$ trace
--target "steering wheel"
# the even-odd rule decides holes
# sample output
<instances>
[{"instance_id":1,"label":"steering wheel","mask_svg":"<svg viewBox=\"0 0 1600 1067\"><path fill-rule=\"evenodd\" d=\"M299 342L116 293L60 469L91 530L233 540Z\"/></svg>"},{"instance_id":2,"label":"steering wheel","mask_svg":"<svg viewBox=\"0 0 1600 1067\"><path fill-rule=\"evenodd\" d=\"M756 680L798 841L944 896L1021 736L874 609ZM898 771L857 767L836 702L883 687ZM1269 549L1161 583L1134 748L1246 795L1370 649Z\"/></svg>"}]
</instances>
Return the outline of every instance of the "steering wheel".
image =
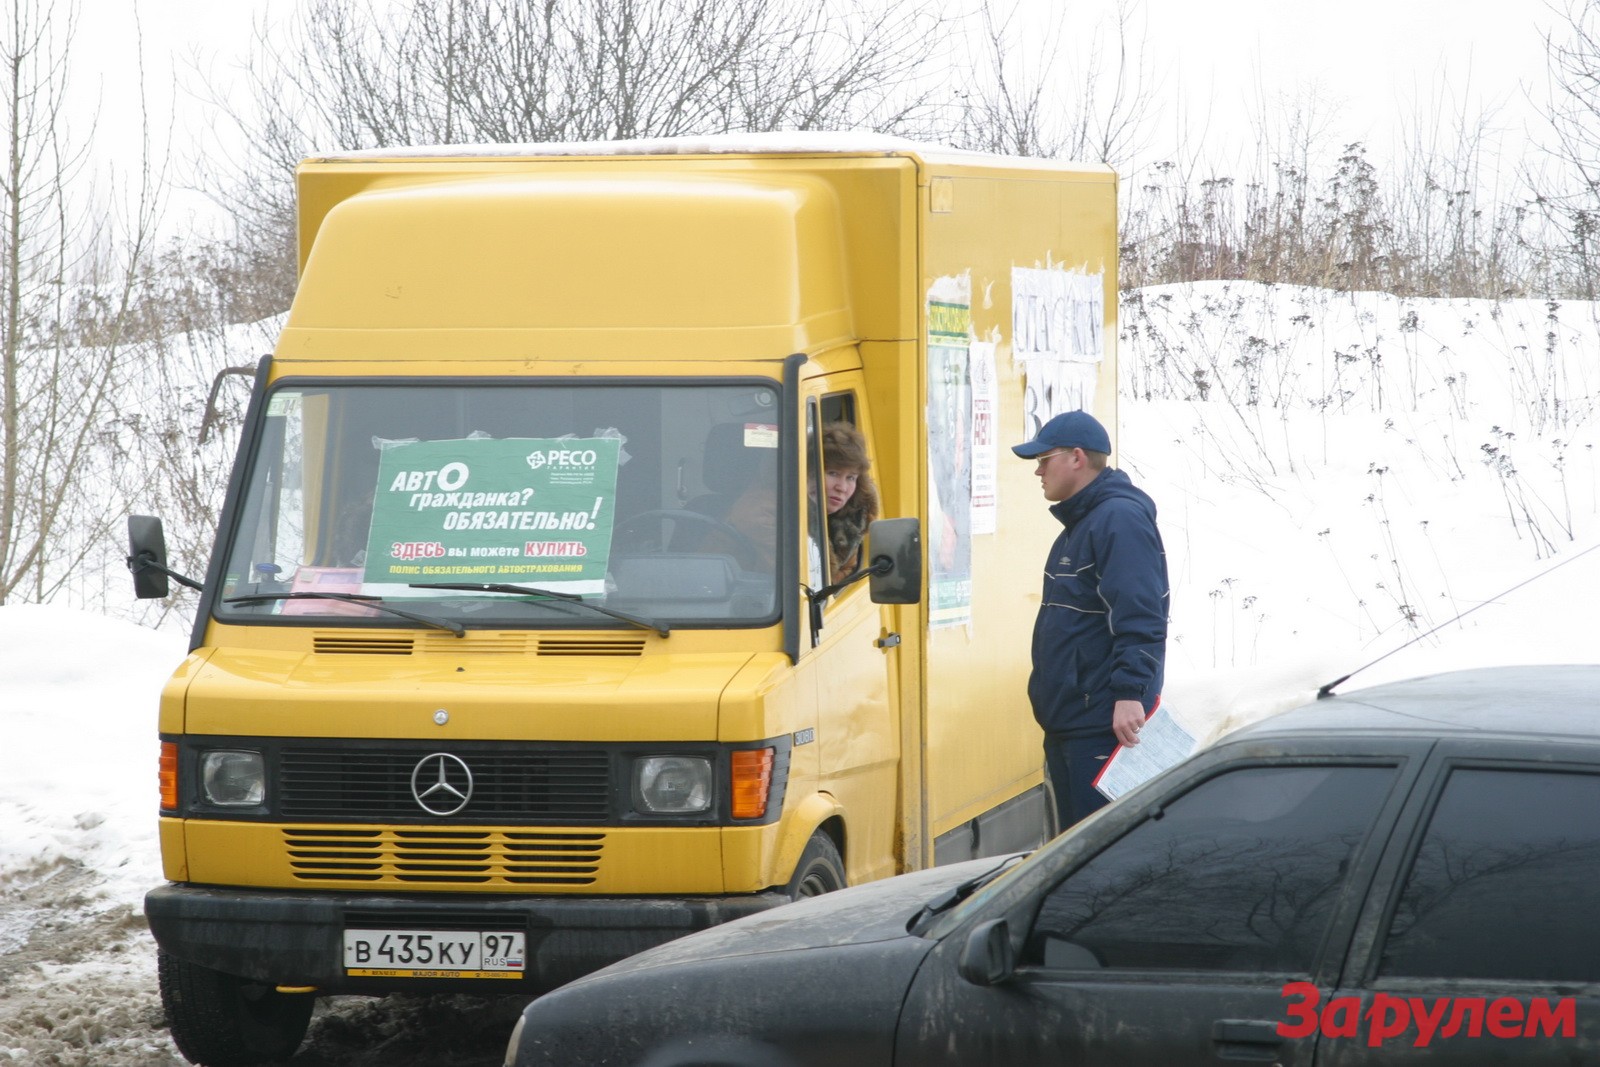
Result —
<instances>
[{"instance_id":1,"label":"steering wheel","mask_svg":"<svg viewBox=\"0 0 1600 1067\"><path fill-rule=\"evenodd\" d=\"M617 524L613 534L615 541L624 542L639 532L637 528L650 521L660 523L670 520L674 522L689 522L724 535L732 540L734 549L732 555L742 560L760 560L765 554L762 548L751 538L727 522L699 512L685 509L655 509L633 515Z\"/></svg>"}]
</instances>

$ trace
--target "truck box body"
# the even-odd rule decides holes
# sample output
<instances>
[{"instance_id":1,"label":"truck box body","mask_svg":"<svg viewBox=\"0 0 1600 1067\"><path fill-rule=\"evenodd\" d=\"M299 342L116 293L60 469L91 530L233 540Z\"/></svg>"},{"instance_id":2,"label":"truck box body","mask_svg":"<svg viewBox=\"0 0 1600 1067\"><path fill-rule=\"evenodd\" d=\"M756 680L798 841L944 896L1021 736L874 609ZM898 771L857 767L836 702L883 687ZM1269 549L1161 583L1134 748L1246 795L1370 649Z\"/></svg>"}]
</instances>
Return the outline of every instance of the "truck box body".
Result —
<instances>
[{"instance_id":1,"label":"truck box body","mask_svg":"<svg viewBox=\"0 0 1600 1067\"><path fill-rule=\"evenodd\" d=\"M1037 843L1051 818L1025 685L1042 556L1054 532L1031 465L1008 452L1053 411L1084 405L1115 427L1116 183L1110 170L951 152L901 142L795 139L791 143L655 144L396 150L309 159L299 169L301 283L278 346L260 368L188 657L162 694L160 724L170 788L160 822L166 884L149 896L150 924L167 956L267 985L331 992L469 988L533 994L661 940L791 899L824 834L850 883ZM865 434L883 518L917 519L924 582L915 603L875 603L862 579L811 607L826 553L818 437L837 420Z\"/></svg>"}]
</instances>

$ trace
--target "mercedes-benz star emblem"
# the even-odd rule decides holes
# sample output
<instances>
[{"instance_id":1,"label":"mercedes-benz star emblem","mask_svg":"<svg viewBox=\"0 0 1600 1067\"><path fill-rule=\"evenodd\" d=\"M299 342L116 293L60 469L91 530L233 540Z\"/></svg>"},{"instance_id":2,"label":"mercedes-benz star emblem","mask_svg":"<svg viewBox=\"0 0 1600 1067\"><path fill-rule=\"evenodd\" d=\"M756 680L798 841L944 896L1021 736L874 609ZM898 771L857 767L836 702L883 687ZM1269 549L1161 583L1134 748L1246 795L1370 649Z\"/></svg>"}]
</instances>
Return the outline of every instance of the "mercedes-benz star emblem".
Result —
<instances>
[{"instance_id":1,"label":"mercedes-benz star emblem","mask_svg":"<svg viewBox=\"0 0 1600 1067\"><path fill-rule=\"evenodd\" d=\"M434 753L420 759L411 774L411 788L415 800L424 811L437 816L449 816L457 813L466 807L473 793L473 776L467 764L458 757L448 753Z\"/></svg>"}]
</instances>

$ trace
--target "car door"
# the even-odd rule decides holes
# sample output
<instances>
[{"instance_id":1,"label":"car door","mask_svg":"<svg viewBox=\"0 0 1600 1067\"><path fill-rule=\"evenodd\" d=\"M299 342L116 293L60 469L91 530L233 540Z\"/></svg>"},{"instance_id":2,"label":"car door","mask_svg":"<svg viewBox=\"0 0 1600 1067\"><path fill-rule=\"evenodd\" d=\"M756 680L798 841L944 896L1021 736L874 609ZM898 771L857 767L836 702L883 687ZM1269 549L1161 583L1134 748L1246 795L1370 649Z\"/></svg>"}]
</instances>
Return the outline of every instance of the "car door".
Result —
<instances>
[{"instance_id":1,"label":"car door","mask_svg":"<svg viewBox=\"0 0 1600 1067\"><path fill-rule=\"evenodd\" d=\"M1344 1001L1338 1020L1322 1021L1318 1067L1421 1064L1442 1067L1500 1062L1567 1064L1600 1062L1600 755L1590 746L1556 742L1518 743L1498 740L1442 743L1429 789L1418 790L1416 832L1395 838L1353 942L1346 983L1318 1011Z\"/></svg>"},{"instance_id":2,"label":"car door","mask_svg":"<svg viewBox=\"0 0 1600 1067\"><path fill-rule=\"evenodd\" d=\"M1019 956L1008 980L989 986L975 984L958 973L964 944L986 918L982 912L944 939L919 970L902 1016L895 1061L904 1064L1027 1064L1114 1065L1262 1063L1307 1067L1313 1062L1315 1036L1295 1042L1281 1037L1286 988L1297 982L1331 990L1370 874L1422 751L1412 745L1411 754L1348 759L1291 756L1221 764L1157 797L1137 793L1056 842L1051 851L1077 855L1020 901L1002 903ZM1113 826L1125 827L1086 857L1072 842Z\"/></svg>"}]
</instances>

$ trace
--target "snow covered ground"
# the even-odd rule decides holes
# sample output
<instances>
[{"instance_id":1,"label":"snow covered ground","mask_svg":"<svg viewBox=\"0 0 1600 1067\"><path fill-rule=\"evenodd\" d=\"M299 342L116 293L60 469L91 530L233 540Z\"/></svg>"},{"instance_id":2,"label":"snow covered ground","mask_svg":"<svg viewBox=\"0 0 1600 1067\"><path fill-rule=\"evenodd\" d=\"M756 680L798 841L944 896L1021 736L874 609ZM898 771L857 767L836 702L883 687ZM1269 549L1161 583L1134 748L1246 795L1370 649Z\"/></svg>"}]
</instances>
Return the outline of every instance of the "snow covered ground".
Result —
<instances>
[{"instance_id":1,"label":"snow covered ground","mask_svg":"<svg viewBox=\"0 0 1600 1067\"><path fill-rule=\"evenodd\" d=\"M1119 465L1150 491L1159 506L1173 589L1165 703L1209 734L1313 697L1316 688L1421 637L1342 688L1465 666L1505 663L1593 662L1600 655L1588 609L1600 582L1600 410L1600 306L1536 301L1406 300L1386 295L1232 283L1142 289L1124 302Z\"/></svg>"},{"instance_id":2,"label":"snow covered ground","mask_svg":"<svg viewBox=\"0 0 1600 1067\"><path fill-rule=\"evenodd\" d=\"M1158 501L1174 587L1166 705L1207 740L1244 722L1311 699L1317 687L1423 637L1347 682L1343 691L1398 677L1490 663L1600 662L1590 614L1600 588L1600 479L1595 448L1600 434L1600 306L1540 302L1428 301L1257 285L1214 283L1143 290L1124 303L1119 464ZM138 918L142 893L161 879L156 838L156 702L165 679L187 650L186 619L158 632L110 617L123 606L109 603L105 615L45 605L0 608L0 1062L121 1065L180 1063L161 1026L151 947ZM1031 560L1017 574L1019 594L1035 585Z\"/></svg>"}]
</instances>

